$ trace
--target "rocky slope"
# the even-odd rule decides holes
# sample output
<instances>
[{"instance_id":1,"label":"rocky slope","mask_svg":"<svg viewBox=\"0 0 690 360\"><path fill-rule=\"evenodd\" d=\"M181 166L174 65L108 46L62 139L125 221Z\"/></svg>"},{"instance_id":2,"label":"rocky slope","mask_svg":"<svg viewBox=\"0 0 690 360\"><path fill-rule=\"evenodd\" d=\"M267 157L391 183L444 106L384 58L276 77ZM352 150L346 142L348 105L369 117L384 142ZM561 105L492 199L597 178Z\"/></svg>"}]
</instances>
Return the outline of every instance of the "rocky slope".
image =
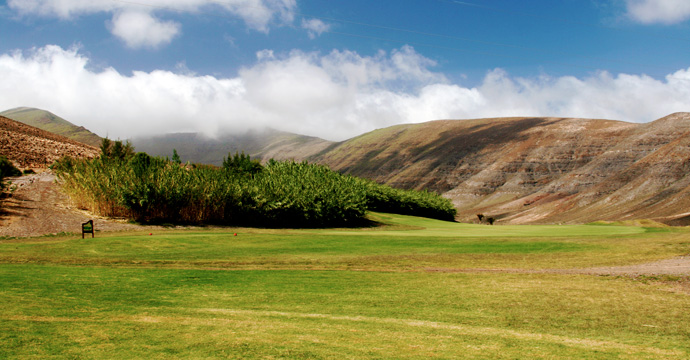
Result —
<instances>
[{"instance_id":1,"label":"rocky slope","mask_svg":"<svg viewBox=\"0 0 690 360\"><path fill-rule=\"evenodd\" d=\"M480 212L510 223L561 222L581 223L599 220L619 220L649 218L676 225L690 223L690 176L690 113L677 113L647 124L636 124L606 120L555 118L512 118L442 121L392 127L375 131L342 143L310 159L337 170L405 188L428 189L434 190L453 200L459 210L460 220L470 221Z\"/></svg>"},{"instance_id":2,"label":"rocky slope","mask_svg":"<svg viewBox=\"0 0 690 360\"><path fill-rule=\"evenodd\" d=\"M5 156L12 161L21 169L43 169L49 166L56 160L63 156L69 156L77 158L92 158L98 155L99 151L94 147L81 143L53 133L49 132L0 116L0 154Z\"/></svg>"}]
</instances>

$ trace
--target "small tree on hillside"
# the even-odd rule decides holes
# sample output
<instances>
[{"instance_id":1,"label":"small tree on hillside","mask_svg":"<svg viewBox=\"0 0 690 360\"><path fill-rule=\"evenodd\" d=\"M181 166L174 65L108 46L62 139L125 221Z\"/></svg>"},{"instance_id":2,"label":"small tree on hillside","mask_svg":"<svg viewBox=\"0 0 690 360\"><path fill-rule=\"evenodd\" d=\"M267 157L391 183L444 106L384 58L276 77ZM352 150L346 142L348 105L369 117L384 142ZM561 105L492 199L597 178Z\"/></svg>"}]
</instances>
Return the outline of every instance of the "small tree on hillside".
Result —
<instances>
[{"instance_id":1,"label":"small tree on hillside","mask_svg":"<svg viewBox=\"0 0 690 360\"><path fill-rule=\"evenodd\" d=\"M111 148L112 143L110 139L106 136L106 137L102 139L101 145L100 147L101 153L101 157L105 159L110 158Z\"/></svg>"},{"instance_id":2,"label":"small tree on hillside","mask_svg":"<svg viewBox=\"0 0 690 360\"><path fill-rule=\"evenodd\" d=\"M122 142L122 140L112 141L106 137L102 141L100 148L101 152L101 159L112 159L124 161L129 159L135 155L134 147L129 140Z\"/></svg>"},{"instance_id":3,"label":"small tree on hillside","mask_svg":"<svg viewBox=\"0 0 690 360\"><path fill-rule=\"evenodd\" d=\"M181 159L179 155L176 150L177 149L173 149L172 162L179 165L180 164L182 163Z\"/></svg>"},{"instance_id":4,"label":"small tree on hillside","mask_svg":"<svg viewBox=\"0 0 690 360\"><path fill-rule=\"evenodd\" d=\"M250 156L242 152L241 154L236 152L234 156L231 156L231 153L228 154L228 157L223 159L223 168L231 171L243 173L254 174L261 172L263 170L263 166L261 164L258 160L251 160Z\"/></svg>"}]
</instances>

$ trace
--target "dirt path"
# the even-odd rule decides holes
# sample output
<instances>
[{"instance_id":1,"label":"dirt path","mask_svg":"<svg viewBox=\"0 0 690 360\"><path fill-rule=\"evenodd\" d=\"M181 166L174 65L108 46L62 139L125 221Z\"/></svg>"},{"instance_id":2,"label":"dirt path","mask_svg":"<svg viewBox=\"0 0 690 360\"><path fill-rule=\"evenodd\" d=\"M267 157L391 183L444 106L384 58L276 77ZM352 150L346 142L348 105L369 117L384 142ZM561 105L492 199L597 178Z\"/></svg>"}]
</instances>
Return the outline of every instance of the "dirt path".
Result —
<instances>
[{"instance_id":1,"label":"dirt path","mask_svg":"<svg viewBox=\"0 0 690 360\"><path fill-rule=\"evenodd\" d=\"M683 256L649 263L628 266L606 267L600 267L585 269L580 270L581 273L603 275L630 275L634 276L645 275L665 275L690 276L690 256Z\"/></svg>"},{"instance_id":2,"label":"dirt path","mask_svg":"<svg viewBox=\"0 0 690 360\"><path fill-rule=\"evenodd\" d=\"M94 220L94 226L97 231L141 230L151 228L109 219L99 218L74 208L70 206L68 197L59 191L59 187L55 182L55 177L50 171L12 179L12 184L17 187L11 197L3 199L0 209L0 237L24 237L39 236L64 232L73 233L81 233L81 224L91 219Z\"/></svg>"},{"instance_id":3,"label":"dirt path","mask_svg":"<svg viewBox=\"0 0 690 360\"><path fill-rule=\"evenodd\" d=\"M60 192L58 186L55 182L55 176L48 172L14 178L13 183L17 188L11 197L3 199L0 209L0 237L26 237L39 236L64 232L73 233L81 233L81 223L93 218L96 231L128 231L159 229L161 227L137 225L111 219L99 218L74 208L70 206L67 196ZM608 267L600 267L584 269L560 269L538 270L533 271L521 269L426 269L430 271L451 272L505 272L526 273L541 272L569 274L614 275L628 275L632 276L649 275L665 275L690 276L690 255L655 262L628 266Z\"/></svg>"}]
</instances>

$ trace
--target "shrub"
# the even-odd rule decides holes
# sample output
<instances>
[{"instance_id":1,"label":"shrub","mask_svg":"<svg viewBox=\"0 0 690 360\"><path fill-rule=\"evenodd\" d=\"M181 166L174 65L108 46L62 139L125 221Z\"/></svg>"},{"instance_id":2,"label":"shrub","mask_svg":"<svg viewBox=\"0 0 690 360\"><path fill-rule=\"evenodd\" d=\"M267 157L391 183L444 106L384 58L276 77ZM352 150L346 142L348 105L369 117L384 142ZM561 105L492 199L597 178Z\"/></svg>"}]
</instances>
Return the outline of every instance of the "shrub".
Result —
<instances>
[{"instance_id":1,"label":"shrub","mask_svg":"<svg viewBox=\"0 0 690 360\"><path fill-rule=\"evenodd\" d=\"M301 226L321 226L344 225L357 222L365 218L367 207L365 190L355 178L334 172L324 166L304 163L286 162L270 162L264 170L254 179L260 197L256 204L262 215L273 224L280 226L286 226L294 224Z\"/></svg>"},{"instance_id":2,"label":"shrub","mask_svg":"<svg viewBox=\"0 0 690 360\"><path fill-rule=\"evenodd\" d=\"M4 191L6 185L4 181L5 177L21 176L22 172L14 166L12 162L4 156L0 156L0 191Z\"/></svg>"},{"instance_id":3,"label":"shrub","mask_svg":"<svg viewBox=\"0 0 690 360\"><path fill-rule=\"evenodd\" d=\"M407 190L397 189L368 180L360 179L366 189L367 203L369 209L375 211L395 213L418 216L450 221L454 220L456 214L456 210L450 201L435 193L424 190L423 191Z\"/></svg>"},{"instance_id":4,"label":"shrub","mask_svg":"<svg viewBox=\"0 0 690 360\"><path fill-rule=\"evenodd\" d=\"M448 200L429 192L404 191L332 171L324 166L302 163L269 161L259 172L247 155L237 155L225 162L235 164L221 169L207 166L182 167L165 159L151 157L144 153L137 153L127 161L104 157L91 160L76 160L65 158L52 165L77 207L93 210L99 215L123 217L143 222L210 223L292 227L318 227L355 224L364 220L367 210L394 212L452 220L456 212Z\"/></svg>"},{"instance_id":5,"label":"shrub","mask_svg":"<svg viewBox=\"0 0 690 360\"><path fill-rule=\"evenodd\" d=\"M4 156L0 156L0 178L17 176L21 176L22 174L20 170L14 166L14 164L8 159Z\"/></svg>"}]
</instances>

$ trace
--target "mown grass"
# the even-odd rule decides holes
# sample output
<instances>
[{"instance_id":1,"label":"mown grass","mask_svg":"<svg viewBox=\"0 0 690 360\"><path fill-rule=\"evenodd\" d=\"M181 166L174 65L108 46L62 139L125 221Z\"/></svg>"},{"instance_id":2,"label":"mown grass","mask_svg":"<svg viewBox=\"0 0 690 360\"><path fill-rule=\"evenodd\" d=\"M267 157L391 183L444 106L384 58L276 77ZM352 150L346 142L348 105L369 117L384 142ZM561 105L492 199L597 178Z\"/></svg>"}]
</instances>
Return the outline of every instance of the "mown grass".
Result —
<instances>
[{"instance_id":1,"label":"mown grass","mask_svg":"<svg viewBox=\"0 0 690 360\"><path fill-rule=\"evenodd\" d=\"M139 234L109 234L92 240L66 236L47 238L0 240L0 358L331 358L374 358L397 359L436 358L544 358L629 359L652 358L677 359L690 357L690 295L674 290L674 279L637 281L633 278L522 271L532 269L558 269L606 264L627 264L690 253L687 230L667 229L662 232L649 232L643 228L614 226L532 226L514 227L453 224L424 219L378 214L378 218L392 224L378 228L347 230L209 229ZM455 269L493 269L494 271L453 272Z\"/></svg>"},{"instance_id":2,"label":"mown grass","mask_svg":"<svg viewBox=\"0 0 690 360\"><path fill-rule=\"evenodd\" d=\"M150 265L188 267L299 269L422 270L430 268L464 269L473 268L504 268L537 269L618 265L664 258L690 251L690 242L681 240L687 232L667 228L650 233L646 228L615 226L562 226L546 225L524 226L490 226L452 223L400 215L377 215L373 218L392 224L387 226L352 230L344 229L307 230L238 228L156 232L152 236L147 233L99 235L96 239L83 239L73 236L59 236L28 241L0 241L0 261L11 263L22 263Z\"/></svg>"}]
</instances>

